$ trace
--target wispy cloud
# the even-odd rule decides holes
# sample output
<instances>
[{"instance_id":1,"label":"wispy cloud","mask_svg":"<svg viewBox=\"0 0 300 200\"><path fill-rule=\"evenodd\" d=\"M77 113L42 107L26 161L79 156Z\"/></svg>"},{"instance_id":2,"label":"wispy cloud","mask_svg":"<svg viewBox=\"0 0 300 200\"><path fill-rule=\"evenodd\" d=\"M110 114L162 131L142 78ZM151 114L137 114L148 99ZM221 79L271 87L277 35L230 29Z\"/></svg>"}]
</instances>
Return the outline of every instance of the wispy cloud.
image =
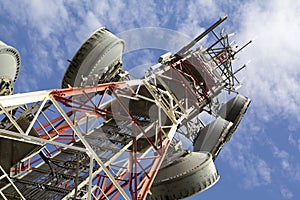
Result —
<instances>
[{"instance_id":1,"label":"wispy cloud","mask_svg":"<svg viewBox=\"0 0 300 200\"><path fill-rule=\"evenodd\" d=\"M297 19L300 3L293 1L282 1L277 0L273 1L263 1L265 2L253 1L249 2L240 7L241 18L240 19L240 29L239 33L242 41L253 37L257 37L253 45L248 48L245 55L251 58L252 62L245 73L247 77L244 89L254 100L253 105L259 112L257 117L266 116L261 119L266 121L270 120L270 116L279 116L300 122L300 116L299 112L300 106L297 102L300 102L300 87L299 81L300 79L299 56L300 48L297 44L300 27Z\"/></svg>"},{"instance_id":2,"label":"wispy cloud","mask_svg":"<svg viewBox=\"0 0 300 200\"><path fill-rule=\"evenodd\" d=\"M286 186L281 186L280 190L282 197L286 200L291 199L295 196L294 195Z\"/></svg>"},{"instance_id":3,"label":"wispy cloud","mask_svg":"<svg viewBox=\"0 0 300 200\"><path fill-rule=\"evenodd\" d=\"M279 159L280 161L280 163L281 171L280 168L278 172L282 172L284 176L289 178L291 180L300 182L300 163L298 163L298 154L295 155L297 155L296 157L284 150L280 150L275 144L271 144L273 147L274 157Z\"/></svg>"},{"instance_id":4,"label":"wispy cloud","mask_svg":"<svg viewBox=\"0 0 300 200\"><path fill-rule=\"evenodd\" d=\"M293 146L294 147L296 147L300 152L300 139L294 138L298 136L299 135L293 136L295 135L291 134L288 136L288 140L289 144Z\"/></svg>"},{"instance_id":5,"label":"wispy cloud","mask_svg":"<svg viewBox=\"0 0 300 200\"><path fill-rule=\"evenodd\" d=\"M298 154L294 156L294 149L300 149L300 140L296 133L298 133L300 121L300 106L298 102L300 102L300 81L300 75L299 60L300 46L296 45L300 34L300 28L298 20L298 11L300 7L300 3L293 1L249 1L237 6L236 19L239 25L237 36L240 41L246 41L254 37L258 38L238 56L243 60L250 59L252 60L247 69L241 72L241 77L247 77L242 88L242 93L247 95L252 98L252 102L245 119L230 143L224 149L221 155L227 157L221 160L228 163L235 169L245 176L245 186L255 187L263 185L268 185L272 184L273 180L284 179L288 182L292 180L299 183L299 177L300 166ZM287 138L293 149L275 142L270 133L264 132L274 120L279 120L273 123L282 123L286 130L292 131L288 134L282 132L276 134L280 134L281 138ZM284 199L291 199L295 195L286 187L279 188ZM259 155L255 155L255 146L258 144L263 145L266 153L269 156ZM229 160L227 156L232 156Z\"/></svg>"},{"instance_id":6,"label":"wispy cloud","mask_svg":"<svg viewBox=\"0 0 300 200\"><path fill-rule=\"evenodd\" d=\"M244 188L248 189L266 185L271 184L272 180L272 169L266 161L265 161L260 157L252 153L245 150L245 149L238 145L236 145L237 148L224 148L222 154L224 157L220 156L222 160L227 162L235 170L239 173L243 173L243 177L240 183L242 184Z\"/></svg>"}]
</instances>

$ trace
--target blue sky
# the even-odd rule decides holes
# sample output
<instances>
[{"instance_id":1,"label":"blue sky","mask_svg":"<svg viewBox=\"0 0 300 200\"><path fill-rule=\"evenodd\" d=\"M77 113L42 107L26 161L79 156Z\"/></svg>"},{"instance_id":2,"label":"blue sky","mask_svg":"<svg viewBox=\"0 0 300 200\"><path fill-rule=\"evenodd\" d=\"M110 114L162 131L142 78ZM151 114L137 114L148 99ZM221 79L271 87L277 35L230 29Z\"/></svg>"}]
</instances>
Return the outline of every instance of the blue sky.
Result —
<instances>
[{"instance_id":1,"label":"blue sky","mask_svg":"<svg viewBox=\"0 0 300 200\"><path fill-rule=\"evenodd\" d=\"M22 62L20 76L16 83L15 92L19 93L60 87L61 79L68 64L66 60L72 58L78 48L93 31L102 26L106 27L116 34L137 28L154 27L163 28L181 33L187 37L193 38L216 20L222 15L227 14L229 18L224 25L228 32L236 32L235 41L244 43L251 39L255 38L254 43L239 54L240 62L245 63L251 60L247 68L238 75L245 85L239 91L252 99L251 107L230 142L226 144L216 162L221 178L219 182L212 188L189 199L268 199L277 200L300 199L300 193L299 187L300 181L300 80L300 42L298 41L300 33L300 22L299 18L300 2L289 0L274 0L258 1L233 0L215 1L211 0L177 1L83 1L41 1L37 0L25 1L17 1L1 0L0 5L0 40L18 49L21 55ZM137 63L124 67L128 69L144 63L156 63L157 53L146 50ZM174 49L174 46L167 47L163 50Z\"/></svg>"}]
</instances>

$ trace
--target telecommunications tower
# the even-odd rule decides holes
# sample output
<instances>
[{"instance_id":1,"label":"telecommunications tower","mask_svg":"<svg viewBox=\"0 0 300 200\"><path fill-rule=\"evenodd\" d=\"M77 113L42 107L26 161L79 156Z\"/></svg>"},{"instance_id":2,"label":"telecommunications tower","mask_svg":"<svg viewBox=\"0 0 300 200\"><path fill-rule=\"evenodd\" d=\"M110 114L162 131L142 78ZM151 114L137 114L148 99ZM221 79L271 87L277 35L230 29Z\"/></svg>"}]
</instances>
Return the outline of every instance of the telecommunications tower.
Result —
<instances>
[{"instance_id":1,"label":"telecommunications tower","mask_svg":"<svg viewBox=\"0 0 300 200\"><path fill-rule=\"evenodd\" d=\"M122 55L124 48L124 41L113 34L106 28L99 28L84 42L70 61L62 81L62 89L56 89L17 94L13 94L13 90L20 66L20 57L18 51L0 41L0 113L0 199L54 199L177 199L181 199L203 191L214 185L220 178L214 162L226 142L228 142L239 124L250 103L250 99L236 92L236 88L240 83L235 74L246 66L236 67L232 66L237 54L252 41L241 47L230 41L230 35L218 27L228 17L224 16L191 42L175 53L169 52L159 57L157 64L152 66L142 79L130 80L128 73L122 67ZM229 101L223 102L218 98L223 92L233 96ZM205 36L210 44L204 47L195 45ZM206 123L202 118L204 113L214 119ZM191 144L191 150L184 147L182 138Z\"/></svg>"}]
</instances>

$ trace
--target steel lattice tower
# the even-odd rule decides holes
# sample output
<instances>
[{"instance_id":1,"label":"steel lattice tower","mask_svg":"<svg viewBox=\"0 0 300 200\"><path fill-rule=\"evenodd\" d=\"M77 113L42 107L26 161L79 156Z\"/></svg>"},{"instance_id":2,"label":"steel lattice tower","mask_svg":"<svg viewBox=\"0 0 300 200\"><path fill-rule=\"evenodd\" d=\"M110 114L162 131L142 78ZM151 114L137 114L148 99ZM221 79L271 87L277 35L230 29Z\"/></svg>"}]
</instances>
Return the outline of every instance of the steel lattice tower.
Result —
<instances>
[{"instance_id":1,"label":"steel lattice tower","mask_svg":"<svg viewBox=\"0 0 300 200\"><path fill-rule=\"evenodd\" d=\"M190 174L192 170L200 174L205 172L207 176L202 179L198 178L192 189L183 188L180 197L175 191L172 197L182 198L207 189L220 178L213 163L225 142L229 140L250 103L250 99L239 95L222 106L216 99L223 90L233 94L239 82L235 76L245 65L234 71L232 64L236 54L249 43L238 49L232 48L227 35L222 30L220 36L213 30L227 18L223 17L189 44L173 55L167 54L161 57L158 64L154 66L144 78L136 80L129 80L124 77L125 72L121 70L119 57L112 55L111 60L112 69L97 79L97 84L89 84L90 79L77 83L79 79L74 76L78 74L91 78L90 70L84 71L78 66L89 65L89 62L79 62L86 53L93 54L86 47L99 38L103 40L101 35L104 29L94 33L86 42L84 48L80 49L70 63L70 69L66 73L62 84L64 88L4 96L0 97L1 118L0 141L1 154L0 171L0 199L152 199L167 198L165 183L172 180L175 188L179 180L190 181L195 179L181 174ZM180 142L176 135L183 135L193 143L195 153L180 149ZM214 39L209 47L192 49L197 42L209 34ZM209 124L203 124L199 116L203 111L215 116L216 120ZM195 164L195 169L186 168L184 160L200 159ZM164 177L164 170L182 164L178 171ZM123 43L110 38L109 43L117 41L114 45ZM218 135L210 135L213 130ZM99 52L102 47L95 46ZM197 168L200 164L207 167Z\"/></svg>"}]
</instances>

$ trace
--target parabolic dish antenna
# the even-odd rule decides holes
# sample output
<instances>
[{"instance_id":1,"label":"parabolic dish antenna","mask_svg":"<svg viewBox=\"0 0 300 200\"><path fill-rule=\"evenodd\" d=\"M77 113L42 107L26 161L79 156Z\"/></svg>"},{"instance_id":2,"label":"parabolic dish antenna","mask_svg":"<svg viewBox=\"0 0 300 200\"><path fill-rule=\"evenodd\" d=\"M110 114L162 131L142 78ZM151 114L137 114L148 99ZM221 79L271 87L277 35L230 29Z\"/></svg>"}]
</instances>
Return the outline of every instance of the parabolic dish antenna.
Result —
<instances>
[{"instance_id":1,"label":"parabolic dish antenna","mask_svg":"<svg viewBox=\"0 0 300 200\"><path fill-rule=\"evenodd\" d=\"M151 188L152 194L147 197L147 200L157 200L180 199L188 197L192 195L203 191L209 188L215 184L219 179L219 175L213 161L211 153L206 152L180 152L182 155L174 154L171 162L163 163L155 179Z\"/></svg>"},{"instance_id":2,"label":"parabolic dish antenna","mask_svg":"<svg viewBox=\"0 0 300 200\"><path fill-rule=\"evenodd\" d=\"M14 86L15 83L19 73L20 67L20 59L19 52L14 48L5 44L4 42L0 41L0 73L1 93L0 95L7 95L12 94Z\"/></svg>"},{"instance_id":3,"label":"parabolic dish antenna","mask_svg":"<svg viewBox=\"0 0 300 200\"><path fill-rule=\"evenodd\" d=\"M70 62L68 67L62 80L62 88L73 87L78 87L85 86L87 81L91 81L94 83L89 83L89 85L97 85L100 79L102 83L108 82L112 79L117 75L121 67L121 59L124 48L124 41L120 39L113 34L108 30L103 27L96 30L82 45L77 51L75 55Z\"/></svg>"}]
</instances>

